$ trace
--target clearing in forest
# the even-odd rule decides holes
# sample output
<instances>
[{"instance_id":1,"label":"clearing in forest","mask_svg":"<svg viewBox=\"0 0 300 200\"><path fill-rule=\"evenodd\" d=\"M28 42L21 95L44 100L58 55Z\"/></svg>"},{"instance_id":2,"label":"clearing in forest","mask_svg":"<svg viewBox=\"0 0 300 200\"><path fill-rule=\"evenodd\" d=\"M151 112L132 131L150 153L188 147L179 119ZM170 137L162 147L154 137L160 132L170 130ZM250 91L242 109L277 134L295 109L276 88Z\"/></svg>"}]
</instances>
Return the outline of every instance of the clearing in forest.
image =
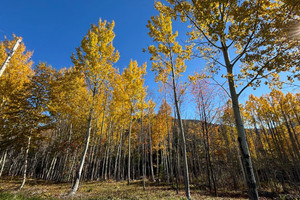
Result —
<instances>
[{"instance_id":1,"label":"clearing in forest","mask_svg":"<svg viewBox=\"0 0 300 200\"><path fill-rule=\"evenodd\" d=\"M101 199L133 199L137 200L146 199L152 200L171 199L175 200L186 199L183 187L177 196L176 191L172 189L167 185L147 182L147 187L144 192L141 181L133 181L131 185L128 186L126 181L120 182L111 181L101 182L92 181L90 182L83 182L78 191L73 198L66 198L66 194L70 191L70 183L54 183L38 180L36 184L33 179L29 179L27 183L21 191L17 191L17 188L22 180L16 179L12 180L8 179L2 179L0 182L0 200L15 199L25 200L52 199ZM246 198L237 193L230 195L234 195L231 197L217 197L209 196L209 194L204 191L194 190L192 187L191 194L193 199L246 199Z\"/></svg>"}]
</instances>

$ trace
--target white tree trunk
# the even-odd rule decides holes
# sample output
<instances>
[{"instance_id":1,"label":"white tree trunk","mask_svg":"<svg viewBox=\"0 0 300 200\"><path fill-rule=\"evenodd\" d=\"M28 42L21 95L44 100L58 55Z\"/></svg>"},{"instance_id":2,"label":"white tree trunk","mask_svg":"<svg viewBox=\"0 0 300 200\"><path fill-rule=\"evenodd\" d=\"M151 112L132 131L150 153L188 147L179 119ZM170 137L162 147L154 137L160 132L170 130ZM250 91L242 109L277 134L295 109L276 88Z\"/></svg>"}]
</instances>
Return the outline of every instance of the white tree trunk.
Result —
<instances>
[{"instance_id":1,"label":"white tree trunk","mask_svg":"<svg viewBox=\"0 0 300 200\"><path fill-rule=\"evenodd\" d=\"M6 149L2 158L1 163L0 176L1 178L2 175L6 160L7 154L7 149Z\"/></svg>"},{"instance_id":2,"label":"white tree trunk","mask_svg":"<svg viewBox=\"0 0 300 200\"><path fill-rule=\"evenodd\" d=\"M233 78L232 76L229 76L229 85L232 102L232 106L236 124L236 126L238 134L238 140L241 153L241 156L243 164L245 171L246 182L248 187L248 191L249 199L254 200L258 200L258 195L255 177L253 169L253 167L249 150L247 142L247 140L243 123L240 111L238 99L235 88ZM229 71L229 74L232 74L232 72Z\"/></svg>"},{"instance_id":3,"label":"white tree trunk","mask_svg":"<svg viewBox=\"0 0 300 200\"><path fill-rule=\"evenodd\" d=\"M128 177L127 184L130 185L130 165L131 159L130 161L131 153L131 147L130 149L131 141L131 135L132 121L132 117L131 115L133 114L130 114L130 120L129 129L128 144Z\"/></svg>"},{"instance_id":4,"label":"white tree trunk","mask_svg":"<svg viewBox=\"0 0 300 200\"><path fill-rule=\"evenodd\" d=\"M28 137L28 142L27 147L25 151L25 158L24 165L23 178L22 182L18 189L19 190L21 190L25 184L26 180L26 176L28 163L27 158L28 160L28 155L30 146L31 136Z\"/></svg>"},{"instance_id":5,"label":"white tree trunk","mask_svg":"<svg viewBox=\"0 0 300 200\"><path fill-rule=\"evenodd\" d=\"M77 191L79 187L80 180L83 169L84 164L87 152L89 146L90 138L92 123L92 116L93 110L92 108L89 114L88 125L86 139L84 150L82 155L81 160L78 171L76 172L76 176L75 181L71 190L68 195L69 196L74 195Z\"/></svg>"},{"instance_id":6,"label":"white tree trunk","mask_svg":"<svg viewBox=\"0 0 300 200\"><path fill-rule=\"evenodd\" d=\"M10 60L14 54L18 47L21 42L21 39L18 39L15 44L12 50L8 55L6 59L1 67L0 72L0 77L1 77L7 66Z\"/></svg>"}]
</instances>

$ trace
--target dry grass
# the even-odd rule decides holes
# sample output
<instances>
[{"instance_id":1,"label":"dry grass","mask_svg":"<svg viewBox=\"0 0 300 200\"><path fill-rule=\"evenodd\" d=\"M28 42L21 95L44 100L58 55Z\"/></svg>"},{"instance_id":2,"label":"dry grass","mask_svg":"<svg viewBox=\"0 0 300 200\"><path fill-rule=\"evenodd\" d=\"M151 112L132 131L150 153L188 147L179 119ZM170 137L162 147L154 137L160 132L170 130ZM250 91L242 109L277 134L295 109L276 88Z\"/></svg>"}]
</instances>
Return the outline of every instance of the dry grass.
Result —
<instances>
[{"instance_id":1,"label":"dry grass","mask_svg":"<svg viewBox=\"0 0 300 200\"><path fill-rule=\"evenodd\" d=\"M36 185L34 181L29 179L26 183L22 191L17 191L17 188L21 181L20 179L11 180L9 179L2 179L0 182L0 199L32 200L47 199L96 199L116 199L149 200L173 200L186 199L183 188L177 196L176 191L171 189L170 186L160 184L158 185L153 183L147 182L147 187L145 191L143 189L140 181L132 181L132 183L129 187L126 182L116 182L112 181L100 182L95 181L82 183L76 195L72 197L66 197L66 194L70 191L71 185L70 183L53 183L42 181L38 181ZM213 199L211 200L220 199L244 199L246 198L218 197L208 196L204 191L196 190L191 190L192 199Z\"/></svg>"}]
</instances>

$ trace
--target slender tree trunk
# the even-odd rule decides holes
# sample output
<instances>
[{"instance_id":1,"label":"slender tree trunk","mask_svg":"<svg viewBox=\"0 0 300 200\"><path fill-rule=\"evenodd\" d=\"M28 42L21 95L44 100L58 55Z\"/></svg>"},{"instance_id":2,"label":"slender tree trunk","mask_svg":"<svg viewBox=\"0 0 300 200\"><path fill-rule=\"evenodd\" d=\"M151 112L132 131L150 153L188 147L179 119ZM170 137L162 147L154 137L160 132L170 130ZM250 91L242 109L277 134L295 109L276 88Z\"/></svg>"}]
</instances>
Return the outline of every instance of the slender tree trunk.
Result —
<instances>
[{"instance_id":1,"label":"slender tree trunk","mask_svg":"<svg viewBox=\"0 0 300 200\"><path fill-rule=\"evenodd\" d=\"M88 125L86 139L84 150L82 154L81 160L78 171L76 172L76 176L75 181L71 190L68 195L74 195L77 191L79 187L79 184L83 168L85 160L89 145L90 139L91 130L92 124L92 119L93 109L91 109L89 114Z\"/></svg>"},{"instance_id":2,"label":"slender tree trunk","mask_svg":"<svg viewBox=\"0 0 300 200\"><path fill-rule=\"evenodd\" d=\"M176 91L175 74L173 66L172 67L172 74L173 90L175 105L178 119L181 136L182 147L183 151L184 167L184 177L185 187L186 197L189 199L191 199L190 193L189 182L189 174L187 158L186 145L185 136L184 132L183 127L181 116L179 108L179 105Z\"/></svg>"},{"instance_id":3,"label":"slender tree trunk","mask_svg":"<svg viewBox=\"0 0 300 200\"><path fill-rule=\"evenodd\" d=\"M176 191L178 195L179 193L179 184L181 172L180 161L180 145L179 147L180 140L179 136L178 127L176 129L177 131L176 138L177 136L176 140L177 138L176 153L176 164L177 168L176 177Z\"/></svg>"},{"instance_id":4,"label":"slender tree trunk","mask_svg":"<svg viewBox=\"0 0 300 200\"><path fill-rule=\"evenodd\" d=\"M104 154L102 166L101 171L101 175L102 179L104 179L105 167L106 159L107 149L107 145L106 145Z\"/></svg>"},{"instance_id":5,"label":"slender tree trunk","mask_svg":"<svg viewBox=\"0 0 300 200\"><path fill-rule=\"evenodd\" d=\"M111 170L112 158L112 154L113 153L109 153L108 162L108 172L107 170L108 174L108 179L110 179L111 175ZM110 152L112 151L110 148ZM112 138L111 140L113 140Z\"/></svg>"},{"instance_id":6,"label":"slender tree trunk","mask_svg":"<svg viewBox=\"0 0 300 200\"><path fill-rule=\"evenodd\" d=\"M47 180L51 179L51 176L50 176L56 162L56 157L57 159L56 154L54 154L53 158L50 165L46 178Z\"/></svg>"},{"instance_id":7,"label":"slender tree trunk","mask_svg":"<svg viewBox=\"0 0 300 200\"><path fill-rule=\"evenodd\" d=\"M285 125L288 131L291 143L292 143L292 147L295 154L297 158L297 160L300 160L300 153L298 148L300 147L298 145L297 147L296 140L297 139L295 139L290 127L286 116L285 115L285 114L282 110L282 114L285 122Z\"/></svg>"},{"instance_id":8,"label":"slender tree trunk","mask_svg":"<svg viewBox=\"0 0 300 200\"><path fill-rule=\"evenodd\" d=\"M75 150L75 153L73 155L73 159L71 160L73 160L70 168L69 175L67 180L68 180L69 183L70 179L72 180L73 180L73 169L76 162L77 152L77 150ZM72 176L72 179L71 178Z\"/></svg>"},{"instance_id":9,"label":"slender tree trunk","mask_svg":"<svg viewBox=\"0 0 300 200\"><path fill-rule=\"evenodd\" d=\"M145 146L146 138L144 134L143 125L143 112L142 110L141 123L141 136L143 137L142 140L142 166L143 182L143 190L147 189L146 188L145 182L146 174L145 163L146 159L145 154L146 156L145 150Z\"/></svg>"},{"instance_id":10,"label":"slender tree trunk","mask_svg":"<svg viewBox=\"0 0 300 200\"><path fill-rule=\"evenodd\" d=\"M233 188L234 190L238 190L238 187L236 175L237 174L236 171L234 161L233 154L231 148L229 148L229 150L227 154L227 160L229 161L230 165L230 169L229 169L231 177L232 177L233 184ZM226 133L226 128L223 128L221 131L223 138L223 139L225 142L225 146L229 147L230 145L229 139L227 134ZM240 160L239 156L238 155L238 160ZM243 178L244 176L244 171L243 173ZM234 143L236 143L235 140ZM241 166L242 168L242 165Z\"/></svg>"},{"instance_id":11,"label":"slender tree trunk","mask_svg":"<svg viewBox=\"0 0 300 200\"><path fill-rule=\"evenodd\" d=\"M69 132L68 145L66 155L65 155L63 167L61 172L62 176L62 179L64 179L65 170L67 166L67 163L69 159L68 160L69 156L69 153L70 145L72 134L72 124L71 122Z\"/></svg>"},{"instance_id":12,"label":"slender tree trunk","mask_svg":"<svg viewBox=\"0 0 300 200\"><path fill-rule=\"evenodd\" d=\"M7 149L6 149L3 155L1 162L0 175L1 178L3 171L6 161L7 153Z\"/></svg>"},{"instance_id":13,"label":"slender tree trunk","mask_svg":"<svg viewBox=\"0 0 300 200\"><path fill-rule=\"evenodd\" d=\"M102 150L102 147L106 145L102 145L103 134L105 121L105 116L106 106L107 96L108 96L106 92L105 95L106 93L105 98L105 100L103 106L102 120L101 124L100 135L100 139L99 143L100 147L99 146L100 150L99 149L100 153L101 154ZM100 154L99 158L99 166L98 164L99 169L98 178L102 177L103 178L104 173L103 169L104 171L104 163L105 159L104 160L103 158L102 168L100 167L101 165L101 155ZM104 154L106 153L106 149L104 151L105 153ZM105 158L105 154L104 156L104 158Z\"/></svg>"},{"instance_id":14,"label":"slender tree trunk","mask_svg":"<svg viewBox=\"0 0 300 200\"><path fill-rule=\"evenodd\" d=\"M121 176L124 181L125 179L125 167L126 163L125 165L126 161L126 158L125 153L124 151L122 162L123 163L122 167L123 165L122 170Z\"/></svg>"},{"instance_id":15,"label":"slender tree trunk","mask_svg":"<svg viewBox=\"0 0 300 200\"><path fill-rule=\"evenodd\" d=\"M169 169L168 161L167 150L165 147L163 150L163 155L162 153L163 157L164 168L165 172L164 170L165 177L164 178L167 182L168 183L170 182ZM164 140L164 147L168 146L166 144L165 138Z\"/></svg>"},{"instance_id":16,"label":"slender tree trunk","mask_svg":"<svg viewBox=\"0 0 300 200\"><path fill-rule=\"evenodd\" d=\"M96 133L95 136L96 140L94 146L93 156L91 160L92 160L91 178L91 180L94 180L95 179L95 175L98 168L97 167L98 160L97 158L99 147L98 148L99 136L98 138ZM96 130L95 133L97 132Z\"/></svg>"},{"instance_id":17,"label":"slender tree trunk","mask_svg":"<svg viewBox=\"0 0 300 200\"><path fill-rule=\"evenodd\" d=\"M149 130L149 149L150 153L149 158L150 156L150 167L151 177L151 181L155 181L154 175L153 164L153 153L152 142L152 138L151 125L150 118L149 120L148 128Z\"/></svg>"},{"instance_id":18,"label":"slender tree trunk","mask_svg":"<svg viewBox=\"0 0 300 200\"><path fill-rule=\"evenodd\" d=\"M212 162L211 164L210 150L210 146L208 134L209 130L207 120L206 114L204 111L205 118L205 122L204 120L205 125L206 141L207 148L206 152L207 150L208 166L209 164L211 178L213 183L214 191L215 196L217 196L217 192L215 179L213 171Z\"/></svg>"},{"instance_id":19,"label":"slender tree trunk","mask_svg":"<svg viewBox=\"0 0 300 200\"><path fill-rule=\"evenodd\" d=\"M132 165L131 176L134 181L136 178L136 171L138 170L135 169L136 165L135 164L134 159L131 159L131 167ZM134 154L136 150L134 148L133 153Z\"/></svg>"},{"instance_id":20,"label":"slender tree trunk","mask_svg":"<svg viewBox=\"0 0 300 200\"><path fill-rule=\"evenodd\" d=\"M167 125L168 135L168 151L169 165L170 175L172 188L174 188L174 178L173 171L172 156L172 150L171 146L170 131L169 124L167 113L166 114Z\"/></svg>"},{"instance_id":21,"label":"slender tree trunk","mask_svg":"<svg viewBox=\"0 0 300 200\"><path fill-rule=\"evenodd\" d=\"M37 156L38 154L38 150L35 154L33 165L32 170L32 175L34 179L34 184L37 184L37 177L36 170L37 166L36 165L38 160Z\"/></svg>"},{"instance_id":22,"label":"slender tree trunk","mask_svg":"<svg viewBox=\"0 0 300 200\"><path fill-rule=\"evenodd\" d=\"M30 146L31 136L28 137L28 142L27 147L25 151L25 157L24 164L23 179L21 184L18 188L18 190L21 190L25 184L26 180L26 176L28 163L28 155Z\"/></svg>"},{"instance_id":23,"label":"slender tree trunk","mask_svg":"<svg viewBox=\"0 0 300 200\"><path fill-rule=\"evenodd\" d=\"M118 161L118 167L117 180L118 182L121 178L121 166L122 152L122 139L123 127L122 125L122 129L120 139L120 155ZM123 167L124 169L124 164Z\"/></svg>"},{"instance_id":24,"label":"slender tree trunk","mask_svg":"<svg viewBox=\"0 0 300 200\"><path fill-rule=\"evenodd\" d=\"M210 193L212 192L211 179L210 169L209 156L208 137L207 129L206 128L205 118L204 116L204 121L202 122L202 126L203 138L204 144L205 158L206 166L207 180ZM203 115L205 115L204 113Z\"/></svg>"},{"instance_id":25,"label":"slender tree trunk","mask_svg":"<svg viewBox=\"0 0 300 200\"><path fill-rule=\"evenodd\" d=\"M144 178L144 187L146 190L146 183L145 183L147 176L147 166L146 168L147 164L147 158L146 147L146 143L145 145L146 141L146 137L145 139L146 136L144 134L144 155L143 153L144 159L144 164L143 168Z\"/></svg>"},{"instance_id":26,"label":"slender tree trunk","mask_svg":"<svg viewBox=\"0 0 300 200\"><path fill-rule=\"evenodd\" d=\"M127 183L129 186L130 184L130 166L131 158L130 160L131 156L131 146L130 148L131 142L131 136L132 120L132 111L130 114L130 120L129 129L128 144L128 171L127 176L128 174L127 180L128 178Z\"/></svg>"},{"instance_id":27,"label":"slender tree trunk","mask_svg":"<svg viewBox=\"0 0 300 200\"><path fill-rule=\"evenodd\" d=\"M107 180L108 168L109 159L110 151L110 138L112 130L112 124L111 119L109 124L108 139L108 143L106 157L105 167L104 176L104 180Z\"/></svg>"},{"instance_id":28,"label":"slender tree trunk","mask_svg":"<svg viewBox=\"0 0 300 200\"><path fill-rule=\"evenodd\" d=\"M159 151L160 150L156 149L156 182L159 182L160 181L159 172Z\"/></svg>"},{"instance_id":29,"label":"slender tree trunk","mask_svg":"<svg viewBox=\"0 0 300 200\"><path fill-rule=\"evenodd\" d=\"M120 138L119 140L119 144L117 148L116 156L115 160L114 173L114 177L117 182L118 180L118 175L117 177L118 171L118 163L119 165L118 161L120 156L121 156L120 151L121 153L121 145L123 128L121 128Z\"/></svg>"},{"instance_id":30,"label":"slender tree trunk","mask_svg":"<svg viewBox=\"0 0 300 200\"><path fill-rule=\"evenodd\" d=\"M140 168L141 156L139 155L142 155L141 150L141 137L140 135L136 136L138 137L138 146L137 150L134 151L138 151L137 152L136 156L138 157L137 165L136 168L137 166L136 174L137 174L136 178L140 178L141 173L140 172ZM133 164L134 166L134 163Z\"/></svg>"}]
</instances>

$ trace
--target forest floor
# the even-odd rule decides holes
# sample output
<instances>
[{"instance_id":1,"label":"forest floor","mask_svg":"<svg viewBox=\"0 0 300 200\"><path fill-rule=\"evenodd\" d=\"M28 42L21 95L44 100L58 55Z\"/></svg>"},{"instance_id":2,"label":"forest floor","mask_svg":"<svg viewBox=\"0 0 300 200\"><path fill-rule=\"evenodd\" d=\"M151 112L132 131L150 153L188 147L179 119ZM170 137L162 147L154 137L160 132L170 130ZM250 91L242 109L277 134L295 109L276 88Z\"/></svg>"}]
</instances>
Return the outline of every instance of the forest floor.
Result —
<instances>
[{"instance_id":1,"label":"forest floor","mask_svg":"<svg viewBox=\"0 0 300 200\"><path fill-rule=\"evenodd\" d=\"M71 185L70 183L55 183L39 180L35 183L34 179L29 179L22 190L18 191L17 189L21 182L21 179L9 179L5 178L0 180L0 200L8 200L12 199L17 200L29 200L52 199L52 200L59 199L72 199L93 200L100 199L98 200L115 199L150 200L164 200L171 199L173 200L186 199L183 185L178 195L176 194L176 190L171 189L169 185L147 182L145 192L143 189L141 181L132 181L131 185L128 186L126 181L119 182L111 181L105 181L98 182L94 181L88 182L83 182L78 191L73 197L66 197L66 194L70 191ZM213 200L218 199L247 199L247 195L239 192L220 193L219 197L215 197L204 191L191 187L191 195L193 200L202 199L209 199ZM259 198L263 200L268 198Z\"/></svg>"}]
</instances>

